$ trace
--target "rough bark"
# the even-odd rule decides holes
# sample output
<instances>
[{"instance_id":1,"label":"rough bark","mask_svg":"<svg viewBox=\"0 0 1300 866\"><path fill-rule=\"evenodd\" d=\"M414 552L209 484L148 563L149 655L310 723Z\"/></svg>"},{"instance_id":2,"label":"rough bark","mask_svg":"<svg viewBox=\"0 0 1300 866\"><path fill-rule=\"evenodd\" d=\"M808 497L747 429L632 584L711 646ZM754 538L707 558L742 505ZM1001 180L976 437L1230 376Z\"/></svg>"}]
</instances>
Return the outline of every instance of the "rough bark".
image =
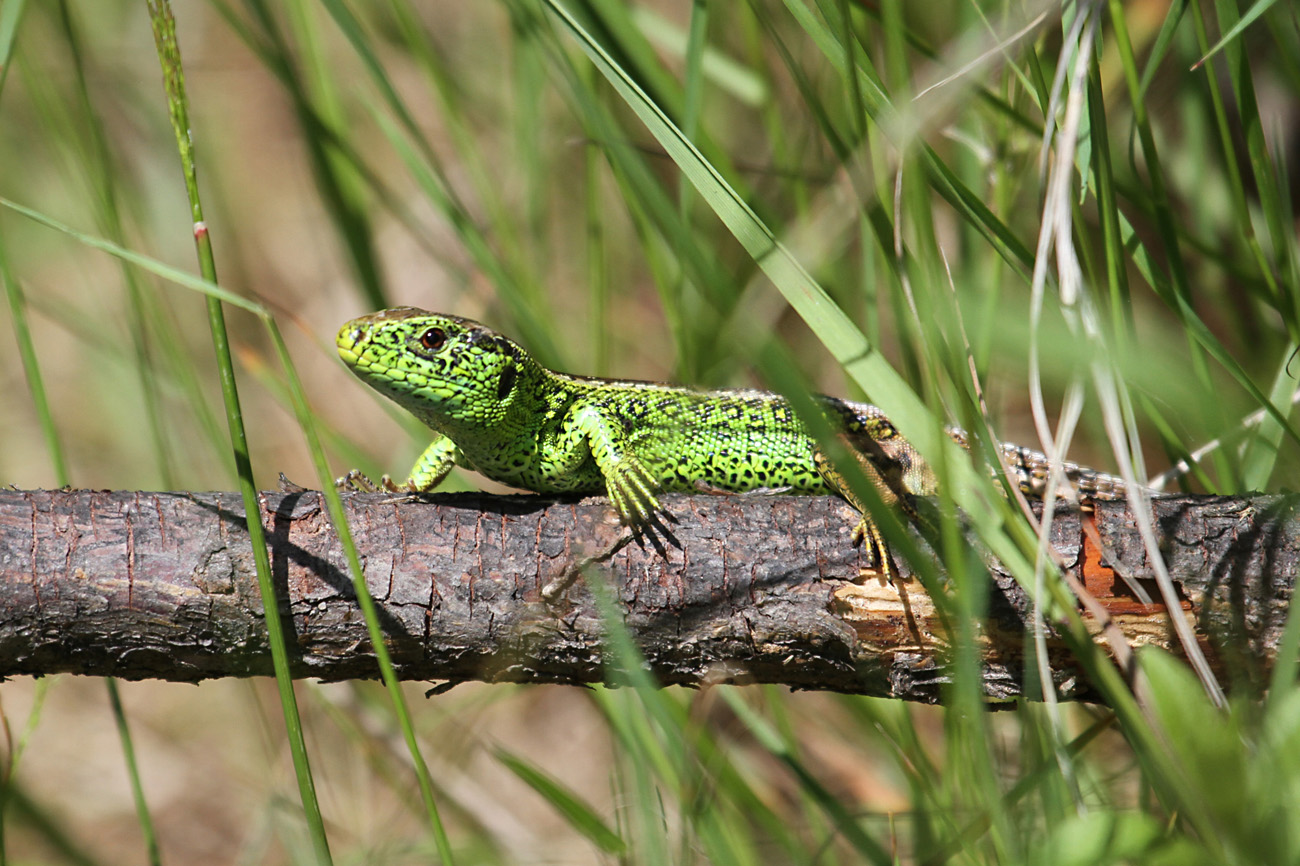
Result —
<instances>
[{"instance_id":1,"label":"rough bark","mask_svg":"<svg viewBox=\"0 0 1300 866\"><path fill-rule=\"evenodd\" d=\"M596 600L584 579L547 602L542 590L594 556L585 574L611 587L616 610L662 684L753 681L934 702L948 676L950 637L930 596L901 561L894 581L883 581L848 540L855 514L834 498L666 496L679 546L666 554L626 543L604 500L559 503L536 496L439 495L430 502L396 502L387 494L348 494L344 500L395 664L404 679L587 683L607 681L610 657ZM65 672L185 681L271 673L261 604L240 499L233 493L53 492L0 491L0 676ZM1230 680L1260 682L1271 663L1287 613L1300 545L1300 527L1286 498L1177 497L1156 502L1158 532L1187 616L1217 670ZM376 676L376 667L343 556L318 493L263 494L261 518L269 533L273 576L288 629L295 675L332 680ZM1159 599L1134 523L1122 504L1101 504L1095 514L1058 513L1052 543L1090 599L1084 614L1098 630L1107 617L1131 643L1177 647L1164 606L1136 600L1108 562ZM1017 584L994 565L980 637L986 693L995 698L1013 698L1022 690L1031 606ZM1053 678L1065 698L1097 698L1059 640L1049 640Z\"/></svg>"}]
</instances>

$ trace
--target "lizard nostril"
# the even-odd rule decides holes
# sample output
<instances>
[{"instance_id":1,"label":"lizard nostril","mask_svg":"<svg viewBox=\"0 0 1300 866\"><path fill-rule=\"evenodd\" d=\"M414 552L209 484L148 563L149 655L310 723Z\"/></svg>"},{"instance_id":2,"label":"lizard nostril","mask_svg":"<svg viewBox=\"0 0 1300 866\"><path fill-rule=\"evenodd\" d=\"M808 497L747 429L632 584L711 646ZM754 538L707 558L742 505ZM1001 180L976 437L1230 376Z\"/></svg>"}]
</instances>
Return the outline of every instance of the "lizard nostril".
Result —
<instances>
[{"instance_id":1,"label":"lizard nostril","mask_svg":"<svg viewBox=\"0 0 1300 866\"><path fill-rule=\"evenodd\" d=\"M349 360L348 356L352 356L351 364L365 349L369 343L372 336L370 330L361 323L348 322L340 329L336 337L336 347L343 356L345 361Z\"/></svg>"}]
</instances>

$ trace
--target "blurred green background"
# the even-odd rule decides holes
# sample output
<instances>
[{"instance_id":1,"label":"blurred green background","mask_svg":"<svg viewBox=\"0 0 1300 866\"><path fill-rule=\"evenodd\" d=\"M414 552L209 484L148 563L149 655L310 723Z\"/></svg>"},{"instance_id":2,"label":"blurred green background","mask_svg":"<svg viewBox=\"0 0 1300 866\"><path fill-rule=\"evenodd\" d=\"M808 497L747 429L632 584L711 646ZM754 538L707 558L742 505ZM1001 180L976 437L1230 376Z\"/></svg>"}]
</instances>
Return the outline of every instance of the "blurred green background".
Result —
<instances>
[{"instance_id":1,"label":"blurred green background","mask_svg":"<svg viewBox=\"0 0 1300 866\"><path fill-rule=\"evenodd\" d=\"M803 386L898 407L901 392L847 364L863 337L940 420L975 426L983 399L998 437L1035 446L1034 398L1053 419L1076 383L1088 397L1071 459L1115 469L1103 418L1120 417L1154 474L1201 444L1227 436L1192 486L1227 493L1294 486L1296 435L1275 417L1243 431L1242 421L1269 400L1288 413L1299 330L1294 199L1300 96L1300 29L1292 3L1167 3L639 2L210 0L175 5L197 168L221 286L267 305L283 330L337 472L405 473L428 434L351 378L333 355L333 334L348 317L402 303L478 318L519 340L558 370L714 386ZM765 688L652 691L463 685L433 700L408 692L459 863L1295 862L1300 844L1277 825L1300 781L1290 689L1219 712L1191 678L1161 669L1141 723L1096 709L1026 704L988 715L959 663L949 710ZM0 481L20 488L233 489L235 480L202 297L0 207L0 262L11 304L28 322L44 389L33 392L15 339L0 343ZM146 3L0 0L0 197L188 272L196 272L191 222ZM163 861L190 864L311 862L272 683L217 682L201 685L121 684ZM0 686L9 747L3 855L14 863L138 863L145 850L105 692L97 681L59 677ZM329 839L337 862L425 863L435 856L406 752L379 686L301 684L298 690ZM252 315L227 311L257 484L318 484L265 331ZM686 139L713 174L701 181L584 51L557 8L563 7ZM754 252L768 241L735 229L743 204L827 294L794 311L809 283ZM1036 258L1045 210L1064 238ZM1042 315L1034 313L1034 261L1044 266ZM1205 68L1191 68L1226 33L1226 45ZM55 437L41 427L39 397L49 402ZM51 453L55 438L66 454L66 480ZM1078 283L1090 302L1059 301ZM861 330L846 335L831 308ZM484 484L458 474L448 488Z\"/></svg>"}]
</instances>

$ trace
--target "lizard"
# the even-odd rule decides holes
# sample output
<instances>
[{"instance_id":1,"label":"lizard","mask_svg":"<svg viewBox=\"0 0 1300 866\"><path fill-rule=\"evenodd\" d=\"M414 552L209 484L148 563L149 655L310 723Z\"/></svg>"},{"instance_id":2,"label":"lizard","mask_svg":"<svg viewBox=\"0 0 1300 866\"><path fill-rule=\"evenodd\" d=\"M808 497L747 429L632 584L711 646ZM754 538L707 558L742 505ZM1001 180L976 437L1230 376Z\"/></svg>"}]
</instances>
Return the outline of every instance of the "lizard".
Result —
<instances>
[{"instance_id":1,"label":"lizard","mask_svg":"<svg viewBox=\"0 0 1300 866\"><path fill-rule=\"evenodd\" d=\"M754 389L697 390L664 383L576 376L547 369L514 341L471 319L401 306L353 319L341 326L335 343L342 361L361 380L408 411L437 434L400 485L385 475L377 486L356 469L336 481L338 487L418 494L434 490L456 465L472 469L497 482L542 494L606 494L620 521L635 532L665 531L659 493L768 491L842 496L863 515L852 536L855 545L868 539L875 564L887 577L891 571L883 536L784 396ZM886 504L917 518L912 497L934 495L938 482L931 467L876 406L819 395L816 401ZM1052 465L1047 455L1005 442L998 450L1008 478L1028 496L1042 499ZM1071 463L1061 465L1081 503L1125 498L1124 479ZM969 448L967 433L951 426L945 432L961 447Z\"/></svg>"}]
</instances>

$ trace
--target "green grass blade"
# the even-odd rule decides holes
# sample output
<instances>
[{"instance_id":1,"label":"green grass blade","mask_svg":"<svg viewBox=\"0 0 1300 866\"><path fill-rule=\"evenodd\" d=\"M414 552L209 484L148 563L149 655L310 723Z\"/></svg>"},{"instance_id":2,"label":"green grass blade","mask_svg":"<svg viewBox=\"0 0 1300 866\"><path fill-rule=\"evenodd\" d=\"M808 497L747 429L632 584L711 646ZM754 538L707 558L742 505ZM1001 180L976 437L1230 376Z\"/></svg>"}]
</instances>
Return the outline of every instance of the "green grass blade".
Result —
<instances>
[{"instance_id":1,"label":"green grass blade","mask_svg":"<svg viewBox=\"0 0 1300 866\"><path fill-rule=\"evenodd\" d=\"M674 125L561 5L550 1L549 8L628 103L734 235L842 365L876 403L886 410L905 437L943 473L944 489L964 509L991 550L1032 594L1034 570L1028 558L1035 540L1015 524L1008 524L1000 509L989 509L988 481L977 477L967 458L942 434L942 428L911 390L788 251ZM1136 734L1145 729L1127 686L1108 660L1104 660L1071 607L1072 602L1060 585L1049 586L1054 611L1069 618L1072 647L1081 655L1081 661Z\"/></svg>"},{"instance_id":2,"label":"green grass blade","mask_svg":"<svg viewBox=\"0 0 1300 866\"><path fill-rule=\"evenodd\" d=\"M87 160L95 177L91 184L100 193L92 198L100 210L100 220L119 241L123 235L121 221L117 212L114 180L102 127L91 107L80 36L65 6L60 6L60 16L76 75L79 105L88 121L91 134L93 157ZM7 258L0 248L0 278L5 282L25 369L54 467L54 473L60 487L69 486L71 479L50 411L26 320L26 304L16 283L8 272ZM161 864L161 853L144 790L126 715L123 709L116 678L108 677L105 682L129 780L137 819L140 825L149 864ZM139 329L137 329L137 369L141 372L154 448L159 455L165 485L169 479L166 444L155 384L145 355L140 350ZM125 276L131 289L135 323L140 321L140 293L131 268L124 266ZM7 61L8 49L0 52L0 65Z\"/></svg>"},{"instance_id":3,"label":"green grass blade","mask_svg":"<svg viewBox=\"0 0 1300 866\"><path fill-rule=\"evenodd\" d=\"M5 83L10 66L10 60L19 26L27 6L27 0L6 0L0 7L0 93L3 93Z\"/></svg>"},{"instance_id":4,"label":"green grass blade","mask_svg":"<svg viewBox=\"0 0 1300 866\"><path fill-rule=\"evenodd\" d=\"M355 594L365 620L378 666L400 728L415 768L427 816L442 863L451 866L454 862L453 852L435 800L432 778L421 752L408 706L386 644L378 610L369 589L338 490L334 486L332 477L304 391L282 336L273 319L267 316L264 321L287 381L299 425L305 435L333 526L346 555Z\"/></svg>"},{"instance_id":5,"label":"green grass blade","mask_svg":"<svg viewBox=\"0 0 1300 866\"><path fill-rule=\"evenodd\" d=\"M623 855L628 847L621 837L605 823L595 811L569 788L531 763L503 749L499 749L494 752L497 759L519 778L531 787L565 818L573 828L607 854Z\"/></svg>"},{"instance_id":6,"label":"green grass blade","mask_svg":"<svg viewBox=\"0 0 1300 866\"><path fill-rule=\"evenodd\" d=\"M279 697L303 809L317 862L329 865L332 861L309 762L289 664L285 629L281 620L278 596L274 585L249 450L221 302L210 292L207 299L208 318L221 380L221 386L249 536L254 558ZM170 118L176 137L193 219L195 241L201 270L207 283L216 284L215 262L199 196L184 81L174 19L168 0L150 0L149 5L159 59L163 72Z\"/></svg>"},{"instance_id":7,"label":"green grass blade","mask_svg":"<svg viewBox=\"0 0 1300 866\"><path fill-rule=\"evenodd\" d=\"M82 232L40 212L0 196L0 205L70 237L80 243L124 260L179 286L198 292L208 297L261 316L268 313L261 304L231 292L204 278L195 276L150 257L133 251L111 241Z\"/></svg>"},{"instance_id":8,"label":"green grass blade","mask_svg":"<svg viewBox=\"0 0 1300 866\"><path fill-rule=\"evenodd\" d=\"M245 0L260 31L247 26L239 31L248 36L250 47L264 49L261 57L286 90L302 133L314 176L337 235L346 248L349 262L371 309L389 307L381 275L379 256L374 246L374 226L356 177L363 172L357 153L342 145L348 137L340 132L344 119L340 116L331 117L329 97L334 91L329 64L319 57L309 71L301 71L293 61L296 56L276 16L277 7L273 8L263 0ZM297 0L289 6L300 29L299 36L306 38L310 47L313 34L310 21L315 7ZM218 7L233 22L234 16L220 3ZM375 189L376 185L366 180L365 189ZM323 98L313 96L313 83Z\"/></svg>"},{"instance_id":9,"label":"green grass blade","mask_svg":"<svg viewBox=\"0 0 1300 866\"><path fill-rule=\"evenodd\" d=\"M9 787L7 794L9 812L20 825L27 829L61 858L58 862L72 866L108 866L107 861L100 859L79 840L70 837L63 829L58 814L35 801L23 787Z\"/></svg>"},{"instance_id":10,"label":"green grass blade","mask_svg":"<svg viewBox=\"0 0 1300 866\"><path fill-rule=\"evenodd\" d=\"M133 799L144 838L148 860L154 866L161 866L161 854L152 819L146 801L127 719L122 704L118 684L116 678L108 677L105 682L114 719L128 772Z\"/></svg>"},{"instance_id":11,"label":"green grass blade","mask_svg":"<svg viewBox=\"0 0 1300 866\"><path fill-rule=\"evenodd\" d=\"M476 263L501 290L503 297L515 300L511 305L520 324L523 337L547 362L562 366L565 355L551 336L550 330L543 327L545 320L535 313L533 298L537 295L527 277L523 277L497 254L485 233L448 191L448 184L435 163L428 162L388 118L376 112L372 116L398 156L427 198L448 220Z\"/></svg>"},{"instance_id":12,"label":"green grass blade","mask_svg":"<svg viewBox=\"0 0 1300 866\"><path fill-rule=\"evenodd\" d=\"M1194 69L1204 64L1222 50L1229 44L1239 40L1244 31L1269 10L1275 4L1276 0L1257 0L1250 8L1220 39L1213 47L1203 53L1202 57L1193 65Z\"/></svg>"},{"instance_id":13,"label":"green grass blade","mask_svg":"<svg viewBox=\"0 0 1300 866\"><path fill-rule=\"evenodd\" d=\"M894 862L885 848L860 827L858 821L797 757L776 730L747 704L734 689L720 689L724 700L761 744L793 773L801 786L825 812L834 827L852 846L855 851L869 862L886 866L891 866Z\"/></svg>"},{"instance_id":14,"label":"green grass blade","mask_svg":"<svg viewBox=\"0 0 1300 866\"><path fill-rule=\"evenodd\" d=\"M978 492L987 482L976 478L970 466L918 398L784 246L684 136L560 5L551 3L552 10L661 143L704 198L794 308L873 401L884 408L903 433L927 457L946 449L947 460L931 462L951 469L952 491L958 502L966 505L975 520L983 518L987 541L1013 572L1032 574L1024 554L1002 534L1002 518L975 503L986 501Z\"/></svg>"},{"instance_id":15,"label":"green grass blade","mask_svg":"<svg viewBox=\"0 0 1300 866\"><path fill-rule=\"evenodd\" d=\"M1261 115L1249 54L1238 41L1229 41L1223 45L1241 136L1244 140L1254 181L1253 195L1257 198L1267 232L1263 241L1272 253L1275 263L1263 263L1260 268L1278 296L1270 300L1281 312L1292 342L1300 342L1300 274L1286 262L1294 262L1298 246L1290 217L1290 192L1282 183L1271 155L1265 129L1267 121ZM1239 24L1237 5L1219 1L1215 7L1219 14L1221 28ZM1225 143L1226 162L1232 162L1234 137L1229 137ZM1253 234L1250 213L1246 211L1241 231ZM1278 289L1271 272L1274 267L1283 275L1282 286Z\"/></svg>"},{"instance_id":16,"label":"green grass blade","mask_svg":"<svg viewBox=\"0 0 1300 866\"><path fill-rule=\"evenodd\" d=\"M15 336L28 386L50 456L57 486L62 487L69 485L71 479L58 430L51 411L48 397L42 378L38 359L27 322L27 303L22 291L11 271L5 239L0 236L0 281L3 285L9 304Z\"/></svg>"},{"instance_id":17,"label":"green grass blade","mask_svg":"<svg viewBox=\"0 0 1300 866\"><path fill-rule=\"evenodd\" d=\"M723 320L735 310L738 297L733 277L706 244L706 238L682 218L681 211L665 191L653 163L642 151L627 144L622 125L616 120L605 96L591 83L590 66L584 74L552 34L544 43L594 145L602 148L613 169L615 181L643 242L661 299L690 298L690 302L664 308L677 346L678 375L692 382L708 381L716 368L726 364L725 352L715 338ZM549 32L548 22L543 18L538 26ZM526 14L531 7L521 7L518 14ZM685 276L684 282L678 277L678 268Z\"/></svg>"},{"instance_id":18,"label":"green grass blade","mask_svg":"<svg viewBox=\"0 0 1300 866\"><path fill-rule=\"evenodd\" d=\"M550 8L655 136L686 176L741 243L770 276L775 274L774 281L791 304L821 336L836 357L845 360L869 355L870 349L861 334L782 246L751 209L692 144L626 73L559 3L547 2Z\"/></svg>"}]
</instances>

